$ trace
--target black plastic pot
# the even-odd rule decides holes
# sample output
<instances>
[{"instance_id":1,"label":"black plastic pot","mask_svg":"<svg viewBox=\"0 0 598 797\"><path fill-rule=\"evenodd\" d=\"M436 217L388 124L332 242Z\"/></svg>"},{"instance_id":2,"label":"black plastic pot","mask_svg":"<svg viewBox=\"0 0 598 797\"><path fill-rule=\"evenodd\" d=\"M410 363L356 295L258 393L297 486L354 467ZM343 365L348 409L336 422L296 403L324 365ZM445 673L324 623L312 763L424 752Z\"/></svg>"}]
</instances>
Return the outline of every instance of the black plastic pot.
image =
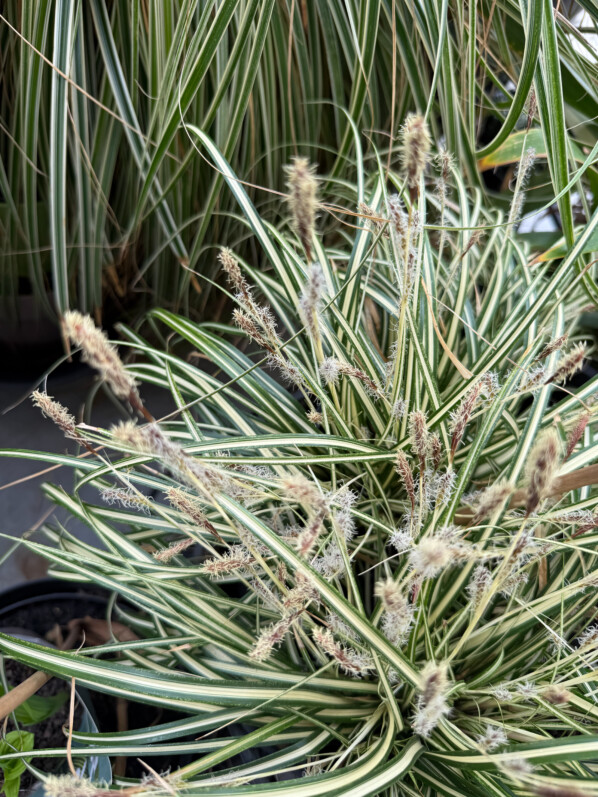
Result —
<instances>
[{"instance_id":1,"label":"black plastic pot","mask_svg":"<svg viewBox=\"0 0 598 797\"><path fill-rule=\"evenodd\" d=\"M67 625L70 619L87 615L96 618L104 618L108 599L108 593L99 588L51 578L47 578L28 582L11 588L0 593L0 626L25 628L35 636L43 637L56 625Z\"/></svg>"},{"instance_id":2,"label":"black plastic pot","mask_svg":"<svg viewBox=\"0 0 598 797\"><path fill-rule=\"evenodd\" d=\"M71 619L88 615L95 618L105 617L108 594L102 590L74 583L47 578L23 584L0 593L0 629L15 636L41 644L48 644L44 636L56 625L66 626ZM78 687L76 691L81 706L78 729L89 733L98 731L96 708L92 694L86 689ZM85 774L97 781L110 782L112 775L109 757L101 756L86 759ZM27 793L32 797L43 794L41 785Z\"/></svg>"},{"instance_id":3,"label":"black plastic pot","mask_svg":"<svg viewBox=\"0 0 598 797\"><path fill-rule=\"evenodd\" d=\"M0 593L0 628L27 628L31 635L42 639L55 625L66 626L70 620L88 615L102 620L105 616L110 593L98 587L48 578L26 583ZM81 698L95 724L85 730L108 732L115 731L116 699L106 694L81 690ZM130 717L133 727L144 727L177 719L181 716L178 712L162 711L153 706L135 702L134 716ZM256 760L271 753L270 748L259 750L242 751L229 765L236 766L252 763ZM127 777L141 777L147 773L135 759L127 759ZM152 767L159 771L175 766L175 761L162 756L156 756L151 759ZM109 760L105 758L101 772L96 765L96 780L110 780L111 773ZM240 725L233 725L226 729L232 736L248 732L253 729ZM192 762L197 757L191 754L176 757L177 766ZM254 783L271 782L272 777L255 779ZM37 792L33 792L30 797L38 797ZM131 607L127 605L125 609L131 612Z\"/></svg>"},{"instance_id":4,"label":"black plastic pot","mask_svg":"<svg viewBox=\"0 0 598 797\"><path fill-rule=\"evenodd\" d=\"M55 625L66 626L70 620L87 616L99 619L105 619L110 593L100 587L48 578L26 583L0 593L0 627L14 627L27 628L33 635L43 638ZM100 732L113 732L118 730L117 711L117 698L104 693L85 690L85 701ZM178 712L164 710L150 704L134 703L134 709L129 712L130 728L140 728L177 719L181 716ZM142 778L147 772L135 757L127 758L126 777ZM173 766L172 758L164 756L153 756L151 762L156 771L163 771ZM177 765L183 765L195 759L195 755L177 757ZM128 613L136 611L130 605L119 601L119 605ZM102 774L100 779L109 780L111 772L108 768L108 776Z\"/></svg>"},{"instance_id":5,"label":"black plastic pot","mask_svg":"<svg viewBox=\"0 0 598 797\"><path fill-rule=\"evenodd\" d=\"M52 579L44 579L20 585L0 593L0 630L39 644L48 644L44 637L56 624L65 625L73 618L88 615L98 618L104 616L108 597L92 589L87 589L79 585ZM85 688L77 688L77 696L81 706L78 722L79 730L96 733L98 729L93 701L90 693ZM110 782L111 777L110 761L106 756L87 758L85 766L85 773L94 779ZM41 784L26 793L32 797L42 794Z\"/></svg>"},{"instance_id":6,"label":"black plastic pot","mask_svg":"<svg viewBox=\"0 0 598 797\"><path fill-rule=\"evenodd\" d=\"M85 688L77 687L76 692L77 701L75 713L77 728L81 732L92 733L97 732L98 728L93 713L93 707L89 692ZM80 774L92 780L110 783L112 774L108 756L93 756L85 759L84 767L80 770ZM11 626L7 627L0 625L0 632L9 634L20 639L37 644L50 646L46 640L30 633L25 629L15 628ZM45 792L43 784L39 781L31 786L20 790L20 794L26 797L42 797ZM77 746L76 742L73 746L73 752L76 757ZM43 722L33 727L38 728L47 724ZM31 726L23 726L23 730L29 730ZM68 771L65 765L62 771Z\"/></svg>"}]
</instances>

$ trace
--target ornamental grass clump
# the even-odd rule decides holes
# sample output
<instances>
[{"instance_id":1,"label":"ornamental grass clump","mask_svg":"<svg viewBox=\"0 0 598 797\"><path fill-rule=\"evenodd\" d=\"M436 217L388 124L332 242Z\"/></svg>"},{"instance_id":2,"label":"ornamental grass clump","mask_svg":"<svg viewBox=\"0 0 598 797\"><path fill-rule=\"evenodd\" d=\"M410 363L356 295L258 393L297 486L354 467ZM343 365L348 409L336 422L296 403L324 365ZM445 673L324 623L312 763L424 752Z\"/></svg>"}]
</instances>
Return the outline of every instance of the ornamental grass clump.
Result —
<instances>
[{"instance_id":1,"label":"ornamental grass clump","mask_svg":"<svg viewBox=\"0 0 598 797\"><path fill-rule=\"evenodd\" d=\"M106 388L121 397L129 419L106 430L76 424L72 416L36 393L33 400L75 440L84 441L83 457L11 451L2 455L39 458L75 470L74 492L47 483L45 494L94 529L99 545L83 544L64 526L44 525L46 543L28 536L22 544L48 558L54 574L116 592L113 615L139 637L65 653L1 635L2 653L95 690L177 712L179 718L140 729L96 734L69 728L79 762L101 751L150 763L153 755L169 755L170 768L136 784L115 773L112 784L93 783L93 772L64 782L64 793L214 795L597 795L598 695L598 541L594 377L574 391L566 380L592 351L575 326L584 295L585 241L598 224L595 217L567 255L557 262L534 261L510 214L487 213L446 155L437 159L422 119L410 119L404 128L403 159L387 181L384 169L359 182L348 224L323 218L314 226L316 178L310 165L296 160L289 173L289 215L278 229L264 223L220 152L203 132L193 131L235 196L255 241L259 271L226 248L216 255L235 304L230 325L196 324L161 308L150 313L154 344L132 329L120 327L130 356L125 367L110 346L97 364ZM142 403L148 382L170 391L177 409L156 421ZM88 319L81 328L104 346ZM326 215L322 182L318 213ZM47 795L56 793L56 779L47 781ZM90 486L98 490L98 501L88 500Z\"/></svg>"}]
</instances>

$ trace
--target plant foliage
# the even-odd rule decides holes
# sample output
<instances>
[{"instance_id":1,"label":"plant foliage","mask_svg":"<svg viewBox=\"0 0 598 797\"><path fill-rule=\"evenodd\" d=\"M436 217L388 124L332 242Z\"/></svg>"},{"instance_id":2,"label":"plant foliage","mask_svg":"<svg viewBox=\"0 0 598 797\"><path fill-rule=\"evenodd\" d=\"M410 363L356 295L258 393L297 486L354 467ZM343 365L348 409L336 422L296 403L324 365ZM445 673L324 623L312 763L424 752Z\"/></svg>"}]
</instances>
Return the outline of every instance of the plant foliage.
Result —
<instances>
[{"instance_id":1,"label":"plant foliage","mask_svg":"<svg viewBox=\"0 0 598 797\"><path fill-rule=\"evenodd\" d=\"M533 90L532 114L538 121L539 151L548 159L539 184L551 185L558 195L562 230L569 247L574 239L574 200L568 183L582 146L594 144L598 130L598 86L595 54L588 36L596 8L587 0L572 10L562 3L555 12L549 0L460 2L456 0L334 0L330 2L255 0L88 0L6 0L0 21L1 82L0 87L0 293L9 299L17 294L20 278L27 278L47 314L78 307L99 319L107 296L119 311L137 295L153 294L164 307L186 309L206 306L210 285L198 281L193 272L214 276L206 248L223 240L236 243L249 260L253 251L223 185L223 175L202 157L185 125L194 124L211 136L267 220L275 219L276 203L252 186L280 187L281 166L301 149L337 181L351 180L361 153L355 145L355 128L366 143L367 169L375 169L375 143L387 164L396 154L397 125L410 109L425 113L437 141L443 138L470 184L482 187L478 161L487 169L502 159L519 160L520 148L507 155L512 136L525 125L526 107ZM586 173L596 197L595 168ZM588 215L588 202L583 192L580 211ZM590 27L577 18L583 9ZM540 205L551 194L539 192ZM594 301L598 292L587 279Z\"/></svg>"},{"instance_id":2,"label":"plant foliage","mask_svg":"<svg viewBox=\"0 0 598 797\"><path fill-rule=\"evenodd\" d=\"M36 393L36 402L84 447L81 456L2 451L75 470L74 494L48 483L46 494L96 531L99 547L83 544L64 528L44 527L49 546L28 538L23 544L47 557L58 576L111 589L126 603L116 612L141 638L67 653L1 636L1 651L28 664L99 691L180 711L177 721L118 733L72 733L80 755L172 756L171 772L136 786L118 777L112 787L128 793L220 795L595 795L598 710L596 703L596 502L594 377L574 393L566 386L587 353L575 330L584 293L585 248L598 223L596 213L561 260L536 262L515 231L531 154L526 146L508 215L488 211L445 152L434 156L422 118L408 117L402 132L402 161L387 182L384 163L353 194L358 216L320 235L315 176L304 161L294 161L288 175L294 233L264 222L215 142L197 128L189 132L224 177L260 257L250 266L226 248L219 257L234 303L235 324L196 324L162 308L149 313L152 329L164 333L164 347L151 344L136 330L121 327L124 343L136 357L125 370L105 338L77 313L66 317L68 332L132 411L131 419L107 431L79 424L62 408ZM177 410L157 423L142 404L144 383L170 391ZM70 781L72 794L96 794L90 783ZM96 486L105 503L83 500L82 489ZM184 344L209 368L176 353ZM194 762L177 767L177 756L191 752ZM66 787L49 781L47 794Z\"/></svg>"}]
</instances>

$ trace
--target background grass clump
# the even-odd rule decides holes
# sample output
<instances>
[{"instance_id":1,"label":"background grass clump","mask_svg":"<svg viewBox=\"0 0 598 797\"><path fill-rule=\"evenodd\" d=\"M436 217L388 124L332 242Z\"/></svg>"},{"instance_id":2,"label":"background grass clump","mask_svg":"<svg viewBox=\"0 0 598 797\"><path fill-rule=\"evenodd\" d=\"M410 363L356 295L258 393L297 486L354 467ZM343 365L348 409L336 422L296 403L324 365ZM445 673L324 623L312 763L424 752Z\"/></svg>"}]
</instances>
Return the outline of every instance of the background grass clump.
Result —
<instances>
[{"instance_id":1,"label":"background grass clump","mask_svg":"<svg viewBox=\"0 0 598 797\"><path fill-rule=\"evenodd\" d=\"M299 153L307 154L327 176L326 195L349 201L355 172L376 170L376 151L387 168L397 158L397 128L410 110L425 114L436 141L443 141L467 183L484 191L486 206L509 207L507 187L529 117L534 123L532 144L542 159L528 206L552 205L553 233L545 248L563 235L567 246L573 243L576 225L589 220L598 188L593 156L576 184L570 179L597 139L598 100L593 3L551 5L547 0L462 3L458 0L335 0L318 4L301 0L126 0L77 2L73 0L6 0L0 21L0 277L5 311L14 313L16 295L32 289L43 312L57 318L74 307L110 322L151 303L198 317L214 312L209 279L216 275L211 248L225 240L252 263L258 253L217 170L198 151L186 125L196 125L215 141L267 221L277 219L278 197L261 189L283 189L283 166ZM585 286L595 302L598 292L589 274Z\"/></svg>"},{"instance_id":2,"label":"background grass clump","mask_svg":"<svg viewBox=\"0 0 598 797\"><path fill-rule=\"evenodd\" d=\"M598 737L596 591L595 377L573 391L569 385L592 345L577 330L580 309L586 304L587 247L598 221L595 214L560 260L535 259L516 232L523 191L535 159L524 139L510 208L501 215L467 184L458 165L436 142L420 115L405 118L400 137L401 161L387 174L383 157L352 189L353 224L331 223L319 199L322 186L306 158L292 161L286 175L291 225L275 226L262 218L218 146L201 129L188 128L197 146L221 173L259 257L259 267L240 258L231 239L215 261L234 307L231 323L195 323L164 308L150 311L149 323L164 345L150 344L139 330L121 326L122 351L135 355L127 367L90 320L76 312L66 315L66 332L122 402L123 418L110 430L77 425L70 413L39 392L35 402L84 448L80 457L2 450L2 456L32 457L73 468L77 479L73 495L48 483L45 493L96 531L98 547L83 544L62 527L44 526L45 541L26 539L23 544L49 558L55 575L107 587L128 603L114 614L141 638L66 653L1 636L3 654L101 691L180 711L180 720L124 733L71 733L83 758L100 751L143 759L169 751L172 769L135 784L116 776L111 788L126 794L234 795L595 795ZM168 389L178 409L158 422L143 403L144 383ZM47 793L104 794L107 786L69 777L46 783ZM84 501L80 491L92 484L98 491L98 502ZM200 355L201 369L182 354L186 348ZM176 756L193 751L194 761L178 766Z\"/></svg>"}]
</instances>

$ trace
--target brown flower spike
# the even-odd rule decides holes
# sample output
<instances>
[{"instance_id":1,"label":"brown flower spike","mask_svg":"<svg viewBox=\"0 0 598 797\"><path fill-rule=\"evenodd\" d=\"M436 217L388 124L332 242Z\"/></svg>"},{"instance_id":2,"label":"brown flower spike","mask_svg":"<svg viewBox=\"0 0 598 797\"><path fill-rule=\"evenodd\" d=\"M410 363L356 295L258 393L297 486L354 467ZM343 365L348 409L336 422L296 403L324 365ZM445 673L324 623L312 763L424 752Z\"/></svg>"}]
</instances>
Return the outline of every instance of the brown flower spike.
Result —
<instances>
[{"instance_id":1,"label":"brown flower spike","mask_svg":"<svg viewBox=\"0 0 598 797\"><path fill-rule=\"evenodd\" d=\"M76 345L82 348L84 361L97 370L105 381L109 384L115 395L119 398L130 401L136 408L141 407L141 402L134 378L125 369L115 347L109 341L105 333L97 327L90 316L84 315L77 311L68 311L64 314L63 322L66 335Z\"/></svg>"},{"instance_id":2,"label":"brown flower spike","mask_svg":"<svg viewBox=\"0 0 598 797\"><path fill-rule=\"evenodd\" d=\"M526 500L526 514L528 515L536 509L541 500L548 494L558 467L561 447L559 436L555 429L550 428L544 432L533 447L528 460L526 470L528 481Z\"/></svg>"},{"instance_id":3,"label":"brown flower spike","mask_svg":"<svg viewBox=\"0 0 598 797\"><path fill-rule=\"evenodd\" d=\"M401 130L401 164L410 192L411 202L418 198L419 183L429 159L431 144L429 132L424 118L418 114L409 114Z\"/></svg>"},{"instance_id":4,"label":"brown flower spike","mask_svg":"<svg viewBox=\"0 0 598 797\"><path fill-rule=\"evenodd\" d=\"M314 168L306 158L299 157L294 159L290 166L286 167L288 178L287 185L289 193L288 202L291 211L293 226L300 240L309 263L312 259L311 243L314 233L316 212L318 204L317 197L317 181Z\"/></svg>"}]
</instances>

